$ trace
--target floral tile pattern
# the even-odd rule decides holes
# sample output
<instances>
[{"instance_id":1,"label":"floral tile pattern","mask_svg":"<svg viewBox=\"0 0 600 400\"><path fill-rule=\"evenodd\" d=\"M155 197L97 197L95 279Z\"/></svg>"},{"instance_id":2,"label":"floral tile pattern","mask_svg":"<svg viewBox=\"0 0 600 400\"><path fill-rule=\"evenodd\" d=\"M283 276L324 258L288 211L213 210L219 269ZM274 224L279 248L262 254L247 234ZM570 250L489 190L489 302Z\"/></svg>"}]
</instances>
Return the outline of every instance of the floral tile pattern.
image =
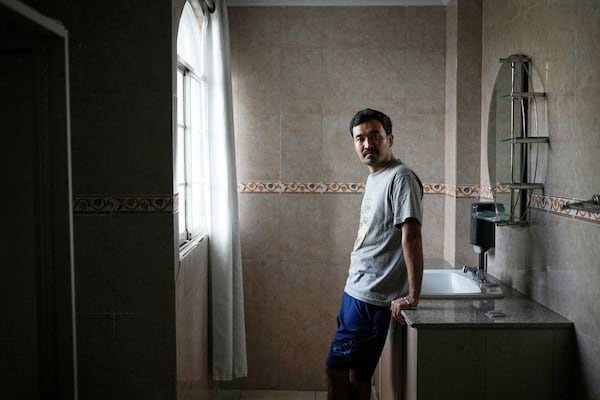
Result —
<instances>
[{"instance_id":1,"label":"floral tile pattern","mask_svg":"<svg viewBox=\"0 0 600 400\"><path fill-rule=\"evenodd\" d=\"M238 184L238 192L241 193L362 193L364 189L364 183L328 183L320 182L316 183L296 182L282 182L260 181L240 181Z\"/></svg>"},{"instance_id":2,"label":"floral tile pattern","mask_svg":"<svg viewBox=\"0 0 600 400\"><path fill-rule=\"evenodd\" d=\"M73 213L78 214L119 213L167 213L172 214L176 212L177 208L177 195L166 195L162 196L158 195L89 195L87 196L73 196Z\"/></svg>"},{"instance_id":3,"label":"floral tile pattern","mask_svg":"<svg viewBox=\"0 0 600 400\"><path fill-rule=\"evenodd\" d=\"M239 181L238 186L238 193L260 193L264 194L283 193L316 193L321 194L336 193L355 194L364 192L364 183L333 182L318 182L314 183L300 182L256 181ZM424 195L442 195L454 198L469 198L493 200L493 193L509 193L509 186L498 186L494 187L474 185L455 185L440 183L423 183ZM582 200L565 198L542 194L532 193L529 198L529 207L536 210L549 212L560 216L579 219L585 221L596 223L600 223L600 214L586 211L563 209L565 204Z\"/></svg>"},{"instance_id":4,"label":"floral tile pattern","mask_svg":"<svg viewBox=\"0 0 600 400\"><path fill-rule=\"evenodd\" d=\"M315 183L299 182L248 181L240 181L238 184L238 192L241 193L363 193L365 184L363 183L350 183L346 182L342 183L319 182ZM475 198L480 197L480 188L476 185L448 185L441 183L423 183L424 194L435 195L448 195L459 198Z\"/></svg>"},{"instance_id":5,"label":"floral tile pattern","mask_svg":"<svg viewBox=\"0 0 600 400\"><path fill-rule=\"evenodd\" d=\"M177 214L178 196L174 195L90 195L73 197L73 213L78 214L123 213L162 213ZM359 194L364 192L364 183L334 182L318 182L314 183L302 182L251 181L240 181L237 187L238 193L259 193L266 194L289 193L305 194L309 193L324 194ZM531 193L529 197L529 207L535 210L551 213L559 216L577 219L594 223L600 223L600 213L563 208L566 204L583 200L553 196L545 194ZM472 185L454 185L439 183L423 183L424 195L442 195L454 198L476 198L493 200L493 192L508 193L508 187L495 187Z\"/></svg>"},{"instance_id":6,"label":"floral tile pattern","mask_svg":"<svg viewBox=\"0 0 600 400\"><path fill-rule=\"evenodd\" d=\"M566 198L551 196L543 194L533 193L530 197L530 207L540 211L544 211L561 216L572 218L595 223L600 223L600 213L596 213L589 211L570 209L565 209L564 206L570 203L582 201L578 199Z\"/></svg>"}]
</instances>

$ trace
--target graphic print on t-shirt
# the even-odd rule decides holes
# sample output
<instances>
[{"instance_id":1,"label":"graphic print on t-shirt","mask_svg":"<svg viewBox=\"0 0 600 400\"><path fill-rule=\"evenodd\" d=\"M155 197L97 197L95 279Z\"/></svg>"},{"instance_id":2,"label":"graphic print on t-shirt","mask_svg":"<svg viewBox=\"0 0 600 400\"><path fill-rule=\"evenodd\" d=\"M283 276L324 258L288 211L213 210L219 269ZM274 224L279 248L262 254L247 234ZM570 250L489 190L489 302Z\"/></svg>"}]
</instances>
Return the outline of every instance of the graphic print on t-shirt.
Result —
<instances>
[{"instance_id":1,"label":"graphic print on t-shirt","mask_svg":"<svg viewBox=\"0 0 600 400\"><path fill-rule=\"evenodd\" d=\"M361 245L364 239L371 221L372 201L372 197L367 196L363 198L363 200L361 207L361 212L360 216L359 227L355 244L355 248Z\"/></svg>"}]
</instances>

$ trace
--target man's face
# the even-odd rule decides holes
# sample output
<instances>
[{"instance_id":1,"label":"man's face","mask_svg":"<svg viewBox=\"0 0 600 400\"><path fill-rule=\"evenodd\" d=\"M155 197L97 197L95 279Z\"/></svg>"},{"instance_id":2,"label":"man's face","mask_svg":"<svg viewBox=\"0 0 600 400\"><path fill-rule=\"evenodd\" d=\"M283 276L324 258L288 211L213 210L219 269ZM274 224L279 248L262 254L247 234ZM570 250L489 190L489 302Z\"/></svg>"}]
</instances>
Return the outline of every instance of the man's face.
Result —
<instances>
[{"instance_id":1,"label":"man's face","mask_svg":"<svg viewBox=\"0 0 600 400\"><path fill-rule=\"evenodd\" d=\"M367 165L371 173L375 172L389 163L394 157L392 153L391 147L393 143L393 135L387 135L381 123L376 120L372 120L353 127L352 131L355 150L361 162Z\"/></svg>"}]
</instances>

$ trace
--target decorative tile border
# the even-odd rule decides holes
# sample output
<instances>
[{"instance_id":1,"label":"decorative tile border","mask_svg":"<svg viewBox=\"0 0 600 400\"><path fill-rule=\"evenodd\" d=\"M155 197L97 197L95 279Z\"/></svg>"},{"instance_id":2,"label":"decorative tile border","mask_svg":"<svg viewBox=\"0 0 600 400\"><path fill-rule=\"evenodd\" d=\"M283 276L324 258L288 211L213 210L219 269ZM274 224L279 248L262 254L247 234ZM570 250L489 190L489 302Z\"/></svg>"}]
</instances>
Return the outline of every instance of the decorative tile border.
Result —
<instances>
[{"instance_id":1,"label":"decorative tile border","mask_svg":"<svg viewBox=\"0 0 600 400\"><path fill-rule=\"evenodd\" d=\"M480 198L480 189L478 185L446 185L446 189L445 191L447 196L457 198Z\"/></svg>"},{"instance_id":2,"label":"decorative tile border","mask_svg":"<svg viewBox=\"0 0 600 400\"><path fill-rule=\"evenodd\" d=\"M238 184L238 192L241 193L363 193L365 184L363 183L336 183L320 182L316 183L298 182L256 181L240 181ZM452 185L440 183L423 183L424 193L430 195L444 195L457 198L482 198L480 186L476 185ZM508 191L507 187L498 189L504 191ZM493 197L489 196L490 200Z\"/></svg>"},{"instance_id":3,"label":"decorative tile border","mask_svg":"<svg viewBox=\"0 0 600 400\"><path fill-rule=\"evenodd\" d=\"M600 213L595 213L588 211L569 209L562 209L567 204L582 201L578 199L566 198L546 195L544 194L532 193L530 197L530 208L541 211L561 216L600 224Z\"/></svg>"},{"instance_id":4,"label":"decorative tile border","mask_svg":"<svg viewBox=\"0 0 600 400\"><path fill-rule=\"evenodd\" d=\"M434 195L443 195L455 198L480 198L480 189L478 185L455 185L439 183L424 183L423 185L425 194Z\"/></svg>"},{"instance_id":5,"label":"decorative tile border","mask_svg":"<svg viewBox=\"0 0 600 400\"><path fill-rule=\"evenodd\" d=\"M425 194L436 195L446 195L446 186L445 184L437 183L424 183L423 185L423 189Z\"/></svg>"},{"instance_id":6,"label":"decorative tile border","mask_svg":"<svg viewBox=\"0 0 600 400\"><path fill-rule=\"evenodd\" d=\"M336 193L355 194L364 192L364 183L328 183L320 182L316 183L296 182L252 181L239 181L238 186L238 193L308 193L325 194ZM455 185L440 183L423 183L424 195L442 195L454 198L467 198L493 200L493 193L510 193L509 187L505 185L492 186L466 185ZM600 223L600 214L562 208L565 204L582 200L551 196L537 193L531 193L529 199L529 207L536 210L549 212L556 215L573 218L595 223Z\"/></svg>"},{"instance_id":7,"label":"decorative tile border","mask_svg":"<svg viewBox=\"0 0 600 400\"><path fill-rule=\"evenodd\" d=\"M320 182L316 183L296 182L253 181L240 181L238 184L238 192L241 193L339 193L363 193L365 184L363 183L340 183ZM451 195L455 197L468 198L479 197L479 187L476 185L459 185L451 186L439 183L424 183L424 193L432 195Z\"/></svg>"},{"instance_id":8,"label":"decorative tile border","mask_svg":"<svg viewBox=\"0 0 600 400\"><path fill-rule=\"evenodd\" d=\"M509 186L507 185L497 185L493 187L489 186L479 186L480 196L478 196L482 199L493 201L495 192L496 193L500 193L505 194L510 192Z\"/></svg>"},{"instance_id":9,"label":"decorative tile border","mask_svg":"<svg viewBox=\"0 0 600 400\"><path fill-rule=\"evenodd\" d=\"M97 214L120 213L133 213L174 214L177 210L177 195L89 195L85 196L73 196L73 212L76 214Z\"/></svg>"},{"instance_id":10,"label":"decorative tile border","mask_svg":"<svg viewBox=\"0 0 600 400\"><path fill-rule=\"evenodd\" d=\"M328 183L320 182L316 183L294 182L249 181L240 181L238 184L238 192L241 193L362 193L364 190L364 183Z\"/></svg>"},{"instance_id":11,"label":"decorative tile border","mask_svg":"<svg viewBox=\"0 0 600 400\"><path fill-rule=\"evenodd\" d=\"M124 213L167 214L176 214L178 209L178 195L90 195L73 197L73 214L101 214ZM359 194L364 192L364 183L324 183L253 181L239 181L238 186L238 193L289 193L344 194ZM570 209L563 209L564 205L582 200L577 199L560 197L537 193L530 193L529 198L529 207L534 210L551 213L556 215L600 224L600 213ZM424 191L425 195L442 195L454 198L475 198L493 200L492 192L508 193L508 187L495 187L472 185L450 185L439 183L424 183Z\"/></svg>"}]
</instances>

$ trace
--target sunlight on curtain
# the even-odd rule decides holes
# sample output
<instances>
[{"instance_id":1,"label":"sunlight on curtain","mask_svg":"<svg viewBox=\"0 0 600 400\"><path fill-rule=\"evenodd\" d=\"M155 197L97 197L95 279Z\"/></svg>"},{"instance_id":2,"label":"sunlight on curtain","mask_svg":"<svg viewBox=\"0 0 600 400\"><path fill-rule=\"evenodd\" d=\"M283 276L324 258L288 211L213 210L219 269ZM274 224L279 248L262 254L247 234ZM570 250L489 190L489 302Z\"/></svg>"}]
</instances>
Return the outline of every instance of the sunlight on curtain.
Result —
<instances>
[{"instance_id":1,"label":"sunlight on curtain","mask_svg":"<svg viewBox=\"0 0 600 400\"><path fill-rule=\"evenodd\" d=\"M230 58L229 29L226 2L222 0L214 0L216 11L209 15L206 31L206 73L208 93L208 125L210 157L211 191L211 228L209 236L210 251L209 257L211 284L212 346L212 378L216 380L229 380L247 376L247 367L246 344L243 301L243 288L240 245L236 171L235 164L233 109Z\"/></svg>"}]
</instances>

